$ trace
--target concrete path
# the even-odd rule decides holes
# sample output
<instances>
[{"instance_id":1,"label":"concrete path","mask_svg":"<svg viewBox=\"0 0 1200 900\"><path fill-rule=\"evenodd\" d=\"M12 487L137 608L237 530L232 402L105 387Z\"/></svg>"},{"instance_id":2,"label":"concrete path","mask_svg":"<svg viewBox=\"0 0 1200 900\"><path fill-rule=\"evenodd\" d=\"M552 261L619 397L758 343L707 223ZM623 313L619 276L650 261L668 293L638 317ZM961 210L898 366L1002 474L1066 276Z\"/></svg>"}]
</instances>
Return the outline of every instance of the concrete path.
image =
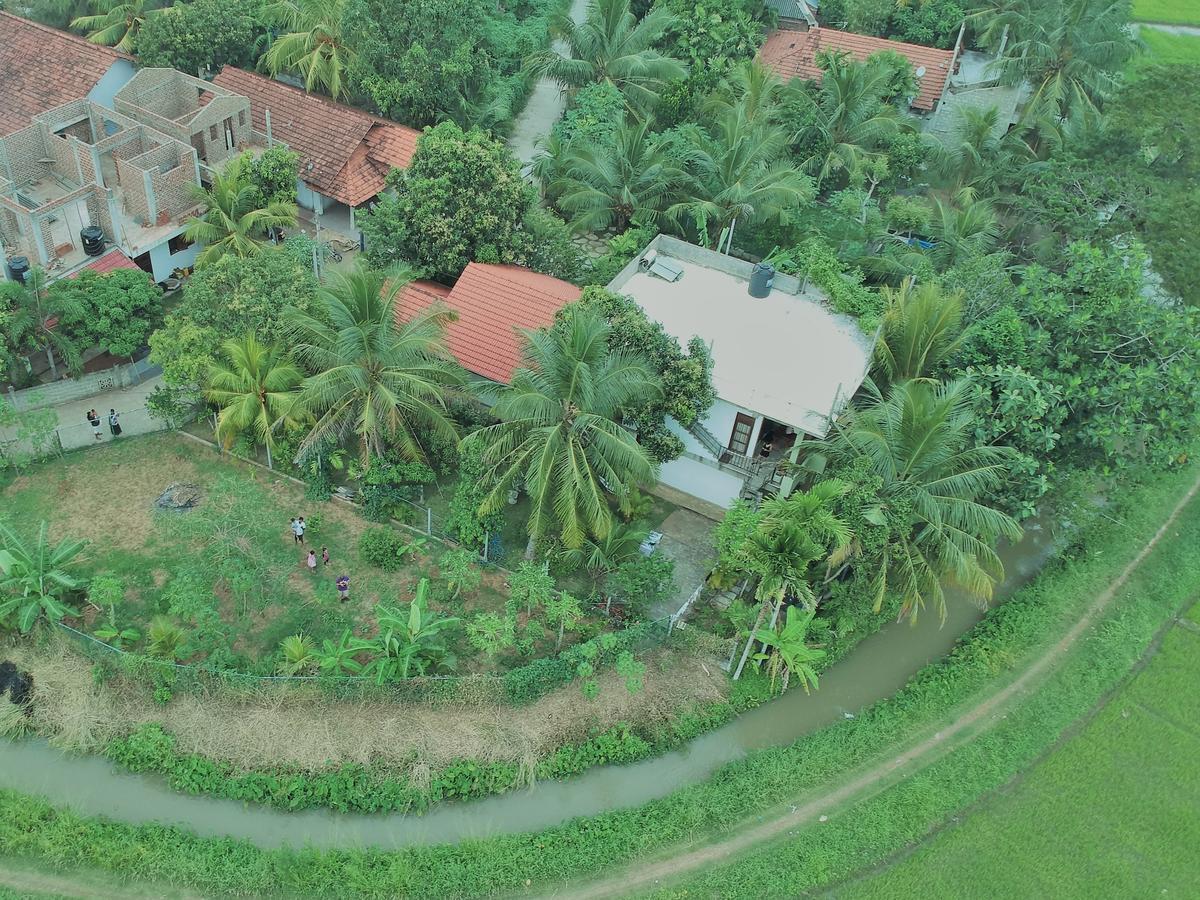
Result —
<instances>
[{"instance_id":1,"label":"concrete path","mask_svg":"<svg viewBox=\"0 0 1200 900\"><path fill-rule=\"evenodd\" d=\"M1200 26L1184 25L1150 22L1136 22L1137 28L1149 28L1167 33L1200 37Z\"/></svg>"},{"instance_id":2,"label":"concrete path","mask_svg":"<svg viewBox=\"0 0 1200 900\"><path fill-rule=\"evenodd\" d=\"M689 509L679 509L669 515L659 528L663 537L656 551L672 559L675 565L675 594L666 603L649 611L651 619L673 615L703 582L715 564L717 556L714 540L714 521Z\"/></svg>"},{"instance_id":3,"label":"concrete path","mask_svg":"<svg viewBox=\"0 0 1200 900\"><path fill-rule=\"evenodd\" d=\"M548 78L541 78L535 86L524 108L514 124L508 143L510 149L525 168L531 163L543 137L548 134L565 110L566 102L564 91L558 82ZM585 22L588 0L572 0L569 12L570 19L577 24ZM567 54L569 49L565 41L557 40L552 45L553 49L563 55Z\"/></svg>"},{"instance_id":4,"label":"concrete path","mask_svg":"<svg viewBox=\"0 0 1200 900\"><path fill-rule=\"evenodd\" d=\"M141 384L97 394L86 398L65 402L53 408L58 417L58 435L64 450L70 450L115 440L109 431L107 420L109 409L115 409L118 413L123 435L133 435L161 431L165 427L161 420L152 416L146 408L146 400L156 387L163 383L161 374L145 379ZM101 414L102 436L97 441L86 418L87 411L94 408ZM18 439L14 428L0 429L0 443Z\"/></svg>"}]
</instances>

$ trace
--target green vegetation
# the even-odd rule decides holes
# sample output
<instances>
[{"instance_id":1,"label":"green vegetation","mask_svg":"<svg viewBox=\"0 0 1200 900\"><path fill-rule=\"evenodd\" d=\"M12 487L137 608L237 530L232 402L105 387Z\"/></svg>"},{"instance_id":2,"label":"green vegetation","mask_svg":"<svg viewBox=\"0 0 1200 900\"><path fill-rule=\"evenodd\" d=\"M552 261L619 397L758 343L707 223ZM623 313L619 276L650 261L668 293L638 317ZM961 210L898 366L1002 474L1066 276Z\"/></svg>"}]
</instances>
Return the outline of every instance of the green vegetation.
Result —
<instances>
[{"instance_id":1,"label":"green vegetation","mask_svg":"<svg viewBox=\"0 0 1200 900\"><path fill-rule=\"evenodd\" d=\"M1149 64L1173 64L1200 65L1200 35L1186 34L1174 34L1150 28L1141 28L1138 35L1146 47L1145 57L1134 61L1134 73L1138 66Z\"/></svg>"},{"instance_id":2,"label":"green vegetation","mask_svg":"<svg viewBox=\"0 0 1200 900\"><path fill-rule=\"evenodd\" d=\"M761 751L724 769L720 777L634 809L607 813L531 835L512 835L458 845L397 851L261 851L243 842L199 838L162 826L133 827L87 819L8 792L0 795L0 851L12 856L35 858L56 868L85 867L120 873L127 879L151 878L216 893L272 892L282 885L297 893L404 893L412 896L481 895L526 883L547 884L637 860L677 842L741 827L740 818L776 807L780 799L819 792L829 779L885 754L890 759L899 743L935 729L981 691L995 688L1025 661L1043 650L1122 569L1161 523L1196 473L1192 468L1132 493L1106 513L1121 524L1097 516L1078 536L1088 554L1066 553L1032 584L996 610L946 659L927 667L906 689L850 720L805 737L792 746ZM742 862L736 870L715 869L689 888L703 894L715 885L731 896L763 896L763 891L791 893L849 875L926 832L929 819L949 816L1029 763L1069 724L1123 677L1163 620L1200 586L1190 548L1200 536L1200 507L1192 504L1176 524L1177 539L1163 542L1126 583L1103 627L1091 630L1040 692L1026 697L989 731L913 778Z\"/></svg>"},{"instance_id":3,"label":"green vegetation","mask_svg":"<svg viewBox=\"0 0 1200 900\"><path fill-rule=\"evenodd\" d=\"M1109 700L1095 719L1007 790L990 796L959 821L943 829L893 868L838 891L839 897L892 897L918 892L931 897L963 896L963 885L1003 885L1006 894L1030 896L1049 892L1062 897L1093 897L1098 895L1187 894L1196 878L1196 864L1182 849L1200 837L1193 812L1200 803L1200 783L1193 766L1200 740L1188 726L1200 715L1194 686L1200 674L1199 636L1179 625L1170 629L1146 668Z\"/></svg>"},{"instance_id":4,"label":"green vegetation","mask_svg":"<svg viewBox=\"0 0 1200 900\"><path fill-rule=\"evenodd\" d=\"M1200 12L1190 0L1133 0L1132 9L1132 18L1137 21L1159 22L1188 25L1200 25Z\"/></svg>"}]
</instances>

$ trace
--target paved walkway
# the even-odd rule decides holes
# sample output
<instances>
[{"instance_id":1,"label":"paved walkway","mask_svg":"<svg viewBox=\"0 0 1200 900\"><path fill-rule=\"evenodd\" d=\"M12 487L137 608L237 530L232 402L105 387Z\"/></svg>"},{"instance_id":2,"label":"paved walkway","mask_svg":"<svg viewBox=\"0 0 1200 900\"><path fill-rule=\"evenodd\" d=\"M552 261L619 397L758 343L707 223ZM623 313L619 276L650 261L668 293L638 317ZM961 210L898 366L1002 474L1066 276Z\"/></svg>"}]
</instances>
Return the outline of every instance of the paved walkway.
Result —
<instances>
[{"instance_id":1,"label":"paved walkway","mask_svg":"<svg viewBox=\"0 0 1200 900\"><path fill-rule=\"evenodd\" d=\"M676 592L666 603L650 610L651 619L673 615L704 581L716 562L717 555L714 540L714 521L689 509L678 509L669 515L659 528L663 537L656 551L673 560Z\"/></svg>"},{"instance_id":2,"label":"paved walkway","mask_svg":"<svg viewBox=\"0 0 1200 900\"><path fill-rule=\"evenodd\" d=\"M510 149L524 167L531 163L542 139L548 133L564 112L566 105L565 93L558 82L548 78L541 78L535 86L524 108L514 124L508 143ZM572 21L578 24L585 22L588 0L572 0L569 14ZM556 51L565 55L569 48L563 40L556 40L551 47Z\"/></svg>"},{"instance_id":3,"label":"paved walkway","mask_svg":"<svg viewBox=\"0 0 1200 900\"><path fill-rule=\"evenodd\" d=\"M119 413L123 435L134 435L164 430L162 421L152 416L146 408L146 399L162 381L162 375L156 375L137 385L96 394L90 397L69 401L53 407L58 417L58 434L64 451L114 440L107 427L107 417L110 409L114 409ZM102 437L98 442L86 417L87 411L94 408L101 413ZM0 429L0 442L16 440L17 436L14 428Z\"/></svg>"},{"instance_id":4,"label":"paved walkway","mask_svg":"<svg viewBox=\"0 0 1200 900\"><path fill-rule=\"evenodd\" d=\"M1153 22L1135 22L1134 24L1139 28L1149 28L1173 34L1186 35L1200 37L1200 26L1183 25Z\"/></svg>"}]
</instances>

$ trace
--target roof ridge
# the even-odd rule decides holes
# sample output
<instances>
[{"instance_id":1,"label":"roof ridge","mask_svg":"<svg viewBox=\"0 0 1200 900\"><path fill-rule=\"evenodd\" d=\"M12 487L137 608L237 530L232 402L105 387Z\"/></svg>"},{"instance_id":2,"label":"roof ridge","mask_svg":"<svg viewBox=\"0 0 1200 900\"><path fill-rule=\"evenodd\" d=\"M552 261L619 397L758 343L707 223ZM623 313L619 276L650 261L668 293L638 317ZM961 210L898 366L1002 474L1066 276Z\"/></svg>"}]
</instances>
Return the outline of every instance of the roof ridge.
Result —
<instances>
[{"instance_id":1,"label":"roof ridge","mask_svg":"<svg viewBox=\"0 0 1200 900\"><path fill-rule=\"evenodd\" d=\"M63 30L51 27L37 21L19 16L14 13L0 10L0 17L12 19L24 26L33 28L91 49L109 54L116 59L122 59L133 61L134 57L108 46L91 42L82 37Z\"/></svg>"}]
</instances>

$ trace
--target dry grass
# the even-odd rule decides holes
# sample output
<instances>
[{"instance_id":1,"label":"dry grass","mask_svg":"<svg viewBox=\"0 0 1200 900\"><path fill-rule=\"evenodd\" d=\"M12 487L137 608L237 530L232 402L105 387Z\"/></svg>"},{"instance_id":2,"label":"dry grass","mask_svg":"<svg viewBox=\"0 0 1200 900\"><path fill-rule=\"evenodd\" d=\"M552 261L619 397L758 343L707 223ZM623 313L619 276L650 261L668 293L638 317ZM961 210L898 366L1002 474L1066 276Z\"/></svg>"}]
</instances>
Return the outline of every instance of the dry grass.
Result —
<instances>
[{"instance_id":1,"label":"dry grass","mask_svg":"<svg viewBox=\"0 0 1200 900\"><path fill-rule=\"evenodd\" d=\"M70 536L89 540L102 546L133 550L142 550L153 530L154 502L169 483L197 479L197 466L185 453L170 450L163 442L141 440L133 448L122 446L120 454L98 449L70 456L56 468L52 479L40 478L49 481L48 491L39 513L49 520L53 537ZM29 476L23 476L13 482L4 493L17 494L30 485ZM109 489L112 484L120 484L120 495L114 495Z\"/></svg>"},{"instance_id":2,"label":"dry grass","mask_svg":"<svg viewBox=\"0 0 1200 900\"><path fill-rule=\"evenodd\" d=\"M727 683L721 673L696 659L674 659L668 672L663 673L650 657L643 690L631 695L614 672L601 676L601 695L589 702L574 685L565 687L526 707L515 708L494 704L470 704L445 707L375 701L338 701L314 689L222 689L215 694L180 694L166 707L155 705L141 688L93 684L90 662L60 639L46 646L17 648L10 654L21 667L34 673L34 725L60 747L91 752L144 723L158 723L177 736L179 748L248 769L274 764L315 771L343 762L376 765L405 773L417 781L458 759L516 762L531 773L538 759L564 744L582 742L593 731L622 723L637 727L669 722L683 710L722 698Z\"/></svg>"}]
</instances>

